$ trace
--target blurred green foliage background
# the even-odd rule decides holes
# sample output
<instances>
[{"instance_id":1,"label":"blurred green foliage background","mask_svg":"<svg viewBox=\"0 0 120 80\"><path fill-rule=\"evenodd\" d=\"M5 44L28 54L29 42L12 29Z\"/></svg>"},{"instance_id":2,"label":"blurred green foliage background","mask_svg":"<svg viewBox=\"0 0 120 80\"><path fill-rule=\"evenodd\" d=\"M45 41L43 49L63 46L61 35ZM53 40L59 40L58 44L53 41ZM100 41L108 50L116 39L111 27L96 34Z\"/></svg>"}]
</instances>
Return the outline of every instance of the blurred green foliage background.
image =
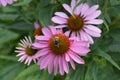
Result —
<instances>
[{"instance_id":1,"label":"blurred green foliage background","mask_svg":"<svg viewBox=\"0 0 120 80\"><path fill-rule=\"evenodd\" d=\"M83 59L87 62L86 63L85 65L80 65L76 64L76 70L70 69L70 73L63 76L58 75L54 76L53 74L48 74L47 70L42 72L36 64L31 64L29 67L23 63L18 62L18 57L17 59L16 54L14 51L16 46L17 46L20 39L23 39L23 37L29 35L32 37L33 35L34 28L33 24L35 21L39 22L42 26L46 26L52 23L51 21L51 17L53 16L55 11L63 11L63 8L61 4L66 3L70 4L71 0L18 0L17 2L12 5L8 5L5 7L0 6L0 80L120 80L120 0L81 0L81 2L86 2L90 5L93 6L91 5L99 4L100 6L99 10L102 10L102 13L100 17L104 20L103 24L99 26L102 30L102 34L101 38L95 39L94 38L95 42L96 43L91 46L92 51Z\"/></svg>"}]
</instances>

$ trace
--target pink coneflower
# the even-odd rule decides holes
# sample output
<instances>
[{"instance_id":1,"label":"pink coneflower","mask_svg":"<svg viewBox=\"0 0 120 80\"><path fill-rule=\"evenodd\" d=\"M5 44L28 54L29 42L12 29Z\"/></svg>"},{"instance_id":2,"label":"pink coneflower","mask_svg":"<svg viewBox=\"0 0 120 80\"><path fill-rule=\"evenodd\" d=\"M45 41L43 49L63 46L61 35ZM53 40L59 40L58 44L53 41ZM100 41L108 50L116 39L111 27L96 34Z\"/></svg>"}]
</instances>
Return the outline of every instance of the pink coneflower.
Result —
<instances>
[{"instance_id":1,"label":"pink coneflower","mask_svg":"<svg viewBox=\"0 0 120 80\"><path fill-rule=\"evenodd\" d=\"M67 27L70 29L66 32L64 33L68 36L76 36L80 38L80 40L90 41L88 42L91 44L93 44L94 43L92 37L100 37L101 35L101 30L97 27L95 26L103 23L103 20L99 19L96 18L101 14L101 11L99 10L97 10L99 6L97 5L93 5L95 6L89 7L90 6L86 3L81 3L81 4L77 6L79 0L76 3L76 0L72 0L71 5L72 6L66 5L68 4L63 4L64 9L69 12L71 16L68 16L66 13L62 12L56 12L55 15L57 15L53 17L52 20L55 24L56 23L60 25L56 26L56 28L60 28Z\"/></svg>"},{"instance_id":2,"label":"pink coneflower","mask_svg":"<svg viewBox=\"0 0 120 80\"><path fill-rule=\"evenodd\" d=\"M30 65L30 64L32 61L36 62L37 58L34 57L39 53L35 53L38 51L32 47L32 41L30 37L25 37L25 39L21 40L21 43L19 43L20 47L16 47L16 48L15 52L19 54L18 55L16 55L20 57L18 61L22 62L25 61L25 64Z\"/></svg>"},{"instance_id":3,"label":"pink coneflower","mask_svg":"<svg viewBox=\"0 0 120 80\"><path fill-rule=\"evenodd\" d=\"M7 4L11 4L15 1L18 1L16 0L0 0L0 4L2 4L2 6L6 6Z\"/></svg>"},{"instance_id":4,"label":"pink coneflower","mask_svg":"<svg viewBox=\"0 0 120 80\"><path fill-rule=\"evenodd\" d=\"M40 54L36 55L36 58L39 57L41 58L39 59L37 64L39 65L41 69L47 69L48 67L48 72L51 73L52 73L54 67L54 74L56 75L58 71L62 76L65 72L68 73L69 73L69 65L68 63L69 61L73 69L75 69L75 66L74 61L78 63L79 64L85 64L84 60L79 56L83 56L87 55L87 53L91 50L88 47L88 42L77 40L77 38L76 37L72 38L73 37L69 38L66 35L61 32L61 30L57 30L52 26L48 27L50 28L42 28L43 34L45 36L37 36L35 37L37 41L33 45L33 46L40 51L36 52ZM59 71L58 70L59 67Z\"/></svg>"},{"instance_id":5,"label":"pink coneflower","mask_svg":"<svg viewBox=\"0 0 120 80\"><path fill-rule=\"evenodd\" d=\"M39 35L43 35L42 30L42 26L41 26L36 22L34 22L35 31L34 32L34 36Z\"/></svg>"}]
</instances>

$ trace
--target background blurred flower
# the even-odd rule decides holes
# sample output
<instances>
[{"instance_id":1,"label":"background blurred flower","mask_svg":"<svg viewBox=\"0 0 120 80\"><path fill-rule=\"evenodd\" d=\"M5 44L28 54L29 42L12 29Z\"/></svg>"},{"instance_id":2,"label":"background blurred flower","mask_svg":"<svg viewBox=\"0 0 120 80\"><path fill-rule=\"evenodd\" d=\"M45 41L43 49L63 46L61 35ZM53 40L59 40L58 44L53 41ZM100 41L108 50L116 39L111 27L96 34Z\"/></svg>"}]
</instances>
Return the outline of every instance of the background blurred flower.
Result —
<instances>
[{"instance_id":1,"label":"background blurred flower","mask_svg":"<svg viewBox=\"0 0 120 80\"><path fill-rule=\"evenodd\" d=\"M41 26L36 22L34 22L34 26L35 28L34 32L34 36L39 35L43 35L42 30L42 26Z\"/></svg>"},{"instance_id":2,"label":"background blurred flower","mask_svg":"<svg viewBox=\"0 0 120 80\"><path fill-rule=\"evenodd\" d=\"M50 28L42 28L42 29L44 36L36 36L37 43L36 41L33 45L36 49L40 50L37 53L39 54L35 56L36 58L39 57L41 58L39 59L37 64L41 66L40 67L41 69L45 69L48 68L48 72L51 73L52 73L53 68L54 66L54 74L56 75L58 71L58 67L59 69L59 71L62 76L65 73L63 72L69 73L69 68L68 63L69 61L73 69L75 69L75 66L74 61L78 63L79 64L85 64L84 60L80 57L81 56L86 56L87 54L90 50L88 47L88 42L77 40L77 38L69 38L64 34L61 32L60 31L62 30L57 30L52 26L48 27ZM80 56L78 56L79 54Z\"/></svg>"},{"instance_id":3,"label":"background blurred flower","mask_svg":"<svg viewBox=\"0 0 120 80\"><path fill-rule=\"evenodd\" d=\"M0 4L2 4L2 6L6 6L7 4L11 4L15 1L18 1L16 0L0 0Z\"/></svg>"},{"instance_id":4,"label":"background blurred flower","mask_svg":"<svg viewBox=\"0 0 120 80\"><path fill-rule=\"evenodd\" d=\"M58 28L68 27L70 29L66 32L64 33L68 36L76 37L75 36L79 37L80 41L81 40L89 41L89 43L93 44L94 42L92 38L93 37L100 37L101 35L101 30L97 27L95 26L103 23L103 20L99 19L96 18L101 14L101 11L99 10L97 10L99 6L97 5L93 5L95 6L89 7L90 6L86 3L81 3L80 5L76 6L78 2L75 1L77 0L72 0L71 3L70 7L68 4L63 4L64 9L68 11L71 15L72 16L68 16L66 13L62 12L56 12L54 17L52 19L53 22L58 24L60 24L55 27Z\"/></svg>"},{"instance_id":5,"label":"background blurred flower","mask_svg":"<svg viewBox=\"0 0 120 80\"><path fill-rule=\"evenodd\" d=\"M37 55L36 51L37 53L37 50L32 48L32 41L30 37L25 37L25 39L21 40L21 43L19 43L20 47L16 47L16 48L15 52L19 54L18 55L16 55L20 57L18 61L22 62L25 61L25 64L30 65L30 64L32 61L32 59L35 63L37 58L35 58L35 55Z\"/></svg>"}]
</instances>

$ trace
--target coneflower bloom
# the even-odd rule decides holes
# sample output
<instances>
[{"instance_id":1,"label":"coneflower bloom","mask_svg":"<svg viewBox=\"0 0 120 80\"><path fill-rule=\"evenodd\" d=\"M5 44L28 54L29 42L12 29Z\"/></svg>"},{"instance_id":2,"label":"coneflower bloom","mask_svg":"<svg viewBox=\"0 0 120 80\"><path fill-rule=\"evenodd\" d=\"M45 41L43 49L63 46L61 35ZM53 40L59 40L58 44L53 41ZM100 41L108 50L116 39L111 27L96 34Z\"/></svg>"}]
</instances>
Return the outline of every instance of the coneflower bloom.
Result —
<instances>
[{"instance_id":1,"label":"coneflower bloom","mask_svg":"<svg viewBox=\"0 0 120 80\"><path fill-rule=\"evenodd\" d=\"M19 47L16 47L16 48L15 52L18 53L17 56L20 57L18 61L22 62L25 61L25 64L30 65L30 64L32 61L36 62L37 58L34 57L39 53L35 53L38 51L32 47L32 41L30 37L25 37L25 39L19 41L22 41L19 43Z\"/></svg>"},{"instance_id":2,"label":"coneflower bloom","mask_svg":"<svg viewBox=\"0 0 120 80\"><path fill-rule=\"evenodd\" d=\"M18 1L16 0L0 0L0 4L5 7L7 4L11 4L15 1Z\"/></svg>"},{"instance_id":3,"label":"coneflower bloom","mask_svg":"<svg viewBox=\"0 0 120 80\"><path fill-rule=\"evenodd\" d=\"M75 69L75 65L74 62L77 62L79 64L85 64L84 60L79 56L83 56L87 55L87 53L91 50L88 47L88 42L77 40L77 38L76 37L72 38L72 37L70 38L66 36L66 35L61 32L61 30L57 30L52 26L48 27L50 28L42 28L42 31L44 36L35 36L35 37L37 41L38 42L33 43L33 45L37 50L38 48L38 52L36 52L40 54L36 55L36 58L39 57L41 58L39 59L37 64L40 66L40 69L47 69L48 67L48 72L51 73L54 71L55 76L57 73L58 72L60 72L61 75L64 75L65 71L67 73L69 73L69 64L67 63L70 63L73 69ZM58 70L59 68L59 71Z\"/></svg>"},{"instance_id":4,"label":"coneflower bloom","mask_svg":"<svg viewBox=\"0 0 120 80\"><path fill-rule=\"evenodd\" d=\"M55 27L58 28L60 28L67 27L69 30L65 32L66 35L72 37L70 36L75 36L79 37L80 41L81 40L89 41L90 44L93 44L94 42L92 38L93 37L100 37L101 35L101 30L97 27L96 26L103 23L103 20L99 19L96 18L99 17L101 13L101 11L99 10L97 10L99 6L97 5L93 5L95 6L89 7L90 6L86 3L81 3L81 4L77 6L79 0L76 3L76 0L72 0L71 3L71 5L70 6L66 4L63 4L64 9L70 13L70 15L69 17L66 13L62 12L56 12L54 17L52 19L53 22L59 24Z\"/></svg>"},{"instance_id":5,"label":"coneflower bloom","mask_svg":"<svg viewBox=\"0 0 120 80\"><path fill-rule=\"evenodd\" d=\"M42 26L41 26L36 22L34 22L34 26L35 28L34 32L34 36L39 35L43 35L42 30Z\"/></svg>"}]
</instances>

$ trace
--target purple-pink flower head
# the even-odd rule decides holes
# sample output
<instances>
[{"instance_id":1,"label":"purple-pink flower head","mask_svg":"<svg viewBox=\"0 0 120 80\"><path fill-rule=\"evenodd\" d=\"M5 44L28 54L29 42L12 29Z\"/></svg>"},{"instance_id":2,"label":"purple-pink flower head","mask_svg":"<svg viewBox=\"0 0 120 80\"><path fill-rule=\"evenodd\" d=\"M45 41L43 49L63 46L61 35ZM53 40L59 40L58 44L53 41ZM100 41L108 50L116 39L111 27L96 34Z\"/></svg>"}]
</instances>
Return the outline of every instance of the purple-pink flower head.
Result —
<instances>
[{"instance_id":1,"label":"purple-pink flower head","mask_svg":"<svg viewBox=\"0 0 120 80\"><path fill-rule=\"evenodd\" d=\"M79 64L85 64L84 60L79 56L83 56L87 55L87 54L90 50L88 45L88 42L79 40L75 37L70 37L72 38L67 37L66 35L62 33L60 29L58 30L56 30L53 26L49 26L49 28L42 28L42 31L44 36L40 35L42 36L35 36L35 37L37 41L38 42L33 43L34 48L38 49L38 55L34 56L37 58L37 57L41 58L39 59L37 64L39 65L41 69L47 69L48 67L48 72L50 73L54 72L55 76L57 73L58 72L60 72L61 75L64 75L65 71L67 73L69 73L69 64L67 63L70 63L73 69L75 69L75 65L74 61L75 62Z\"/></svg>"},{"instance_id":2,"label":"purple-pink flower head","mask_svg":"<svg viewBox=\"0 0 120 80\"><path fill-rule=\"evenodd\" d=\"M71 3L71 5L70 6L66 4L63 4L64 9L69 12L71 16L68 16L66 13L62 12L56 12L54 17L52 19L53 22L59 25L56 26L56 28L60 28L67 27L70 29L64 33L67 34L65 35L72 37L79 37L80 40L89 41L90 44L93 44L94 42L92 38L93 37L100 37L101 35L101 30L97 27L96 26L103 23L103 20L97 18L100 16L101 12L100 10L97 10L99 6L97 5L95 5L91 7L86 3L81 3L81 4L77 6L79 0L78 1L74 0L72 0Z\"/></svg>"},{"instance_id":3,"label":"purple-pink flower head","mask_svg":"<svg viewBox=\"0 0 120 80\"><path fill-rule=\"evenodd\" d=\"M42 30L42 26L41 26L36 22L34 22L34 26L35 28L34 32L34 36L39 35L43 35Z\"/></svg>"},{"instance_id":4,"label":"purple-pink flower head","mask_svg":"<svg viewBox=\"0 0 120 80\"><path fill-rule=\"evenodd\" d=\"M18 1L16 0L0 0L0 4L5 7L7 4L11 4L15 1Z\"/></svg>"},{"instance_id":5,"label":"purple-pink flower head","mask_svg":"<svg viewBox=\"0 0 120 80\"><path fill-rule=\"evenodd\" d=\"M34 57L38 54L36 52L38 51L32 47L32 41L30 37L25 37L25 39L21 40L20 44L19 42L19 47L16 47L16 48L15 52L18 53L17 56L20 57L18 61L22 62L25 61L25 64L30 65L30 64L32 61L36 62L37 58Z\"/></svg>"}]
</instances>

